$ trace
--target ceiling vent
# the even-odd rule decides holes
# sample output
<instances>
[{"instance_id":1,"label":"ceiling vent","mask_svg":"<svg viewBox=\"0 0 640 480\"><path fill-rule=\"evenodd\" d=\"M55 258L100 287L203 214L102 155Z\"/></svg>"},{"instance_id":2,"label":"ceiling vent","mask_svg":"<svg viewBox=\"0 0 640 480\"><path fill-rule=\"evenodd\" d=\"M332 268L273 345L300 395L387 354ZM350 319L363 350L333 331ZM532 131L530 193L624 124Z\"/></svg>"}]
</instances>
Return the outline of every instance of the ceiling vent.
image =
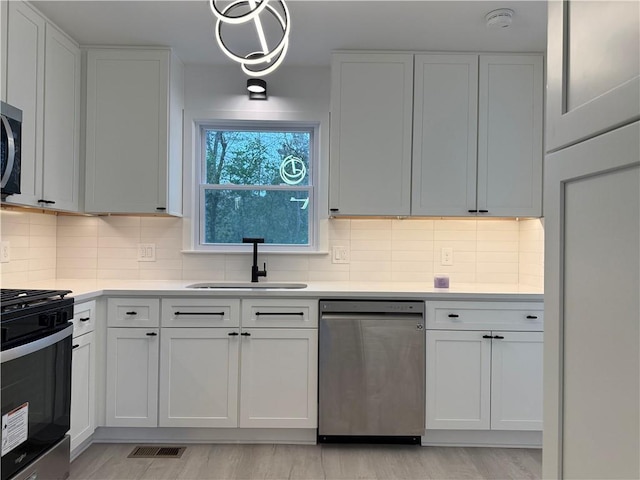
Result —
<instances>
[{"instance_id":1,"label":"ceiling vent","mask_svg":"<svg viewBox=\"0 0 640 480\"><path fill-rule=\"evenodd\" d=\"M511 25L514 12L514 10L504 8L491 11L485 17L487 27L492 28L497 28L497 29L509 27Z\"/></svg>"}]
</instances>

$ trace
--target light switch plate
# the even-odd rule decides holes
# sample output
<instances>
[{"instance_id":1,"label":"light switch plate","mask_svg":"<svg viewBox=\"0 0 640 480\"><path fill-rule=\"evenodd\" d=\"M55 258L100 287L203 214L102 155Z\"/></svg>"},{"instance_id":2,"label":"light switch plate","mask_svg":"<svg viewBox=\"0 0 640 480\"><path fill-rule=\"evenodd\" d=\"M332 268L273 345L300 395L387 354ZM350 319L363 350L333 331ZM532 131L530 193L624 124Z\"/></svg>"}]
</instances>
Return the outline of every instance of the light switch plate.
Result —
<instances>
[{"instance_id":1,"label":"light switch plate","mask_svg":"<svg viewBox=\"0 0 640 480\"><path fill-rule=\"evenodd\" d=\"M1 242L0 243L0 263L6 263L10 262L10 242L8 241L3 241Z\"/></svg>"},{"instance_id":2,"label":"light switch plate","mask_svg":"<svg viewBox=\"0 0 640 480\"><path fill-rule=\"evenodd\" d=\"M441 265L446 266L451 266L454 264L453 261L453 248L447 247L443 247L441 250Z\"/></svg>"},{"instance_id":3,"label":"light switch plate","mask_svg":"<svg viewBox=\"0 0 640 480\"><path fill-rule=\"evenodd\" d=\"M138 253L137 260L141 262L156 262L156 243L138 243Z\"/></svg>"},{"instance_id":4,"label":"light switch plate","mask_svg":"<svg viewBox=\"0 0 640 480\"><path fill-rule=\"evenodd\" d=\"M345 246L334 246L332 252L332 263L337 264L349 264L350 261L349 248Z\"/></svg>"}]
</instances>

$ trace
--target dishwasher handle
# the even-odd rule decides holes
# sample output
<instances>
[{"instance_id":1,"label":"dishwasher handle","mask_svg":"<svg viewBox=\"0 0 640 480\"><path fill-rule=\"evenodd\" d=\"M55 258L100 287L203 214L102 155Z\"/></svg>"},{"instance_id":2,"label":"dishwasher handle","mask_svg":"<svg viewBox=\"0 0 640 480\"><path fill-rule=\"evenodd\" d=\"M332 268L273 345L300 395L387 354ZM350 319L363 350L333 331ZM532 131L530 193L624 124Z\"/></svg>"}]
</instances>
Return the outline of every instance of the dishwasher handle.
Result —
<instances>
[{"instance_id":1,"label":"dishwasher handle","mask_svg":"<svg viewBox=\"0 0 640 480\"><path fill-rule=\"evenodd\" d=\"M413 320L423 320L423 316L422 313L384 314L386 313L350 313L346 314L334 313L321 313L321 320L336 321L352 321L356 320L375 321L389 321L398 320L402 321Z\"/></svg>"}]
</instances>

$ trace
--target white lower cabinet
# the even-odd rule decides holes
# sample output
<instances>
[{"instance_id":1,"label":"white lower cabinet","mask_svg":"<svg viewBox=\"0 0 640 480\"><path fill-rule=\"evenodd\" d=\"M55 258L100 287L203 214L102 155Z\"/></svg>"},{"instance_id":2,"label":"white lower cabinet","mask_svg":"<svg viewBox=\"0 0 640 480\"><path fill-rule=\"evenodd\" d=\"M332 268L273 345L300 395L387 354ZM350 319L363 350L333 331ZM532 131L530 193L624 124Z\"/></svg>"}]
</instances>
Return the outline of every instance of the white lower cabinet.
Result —
<instances>
[{"instance_id":1,"label":"white lower cabinet","mask_svg":"<svg viewBox=\"0 0 640 480\"><path fill-rule=\"evenodd\" d=\"M427 332L427 382L426 429L475 430L542 430L542 392L543 332L431 330Z\"/></svg>"},{"instance_id":2,"label":"white lower cabinet","mask_svg":"<svg viewBox=\"0 0 640 480\"><path fill-rule=\"evenodd\" d=\"M106 426L154 427L158 425L158 355L159 351L158 328L108 328L107 339L107 373Z\"/></svg>"},{"instance_id":3,"label":"white lower cabinet","mask_svg":"<svg viewBox=\"0 0 640 480\"><path fill-rule=\"evenodd\" d=\"M95 350L94 331L73 338L72 363L71 402L70 433L72 451L90 437L95 429Z\"/></svg>"},{"instance_id":4,"label":"white lower cabinet","mask_svg":"<svg viewBox=\"0 0 640 480\"><path fill-rule=\"evenodd\" d=\"M160 370L160 406L159 425L170 427L237 427L238 398L239 340L238 328L162 328Z\"/></svg>"},{"instance_id":5,"label":"white lower cabinet","mask_svg":"<svg viewBox=\"0 0 640 480\"><path fill-rule=\"evenodd\" d=\"M317 353L318 338L316 329L301 329L257 328L243 330L242 344L241 348L240 427L287 428L315 428L317 424Z\"/></svg>"}]
</instances>

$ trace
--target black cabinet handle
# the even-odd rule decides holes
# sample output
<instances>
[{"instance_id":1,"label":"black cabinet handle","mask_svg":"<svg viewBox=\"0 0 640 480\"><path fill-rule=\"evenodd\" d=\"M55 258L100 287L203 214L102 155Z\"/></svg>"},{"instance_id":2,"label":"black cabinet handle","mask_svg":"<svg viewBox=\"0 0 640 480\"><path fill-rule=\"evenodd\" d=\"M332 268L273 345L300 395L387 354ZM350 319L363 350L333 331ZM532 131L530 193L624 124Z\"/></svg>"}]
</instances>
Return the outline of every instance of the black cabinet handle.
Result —
<instances>
[{"instance_id":1,"label":"black cabinet handle","mask_svg":"<svg viewBox=\"0 0 640 480\"><path fill-rule=\"evenodd\" d=\"M55 204L57 202L43 199L39 199L38 202L39 203L51 204Z\"/></svg>"},{"instance_id":2,"label":"black cabinet handle","mask_svg":"<svg viewBox=\"0 0 640 480\"><path fill-rule=\"evenodd\" d=\"M145 334L148 336L155 336L159 335L155 332L149 332Z\"/></svg>"},{"instance_id":3,"label":"black cabinet handle","mask_svg":"<svg viewBox=\"0 0 640 480\"><path fill-rule=\"evenodd\" d=\"M156 210L161 211L166 211L166 208L164 207L156 207Z\"/></svg>"},{"instance_id":4,"label":"black cabinet handle","mask_svg":"<svg viewBox=\"0 0 640 480\"><path fill-rule=\"evenodd\" d=\"M79 318L79 321L84 322L89 321L90 319L90 317L85 317L83 318Z\"/></svg>"},{"instance_id":5,"label":"black cabinet handle","mask_svg":"<svg viewBox=\"0 0 640 480\"><path fill-rule=\"evenodd\" d=\"M227 334L230 336L237 336L240 334L237 332L231 332Z\"/></svg>"},{"instance_id":6,"label":"black cabinet handle","mask_svg":"<svg viewBox=\"0 0 640 480\"><path fill-rule=\"evenodd\" d=\"M256 312L255 315L258 316L304 316L304 312Z\"/></svg>"},{"instance_id":7,"label":"black cabinet handle","mask_svg":"<svg viewBox=\"0 0 640 480\"><path fill-rule=\"evenodd\" d=\"M480 213L487 213L490 211L486 210L481 210L483 209L477 211Z\"/></svg>"},{"instance_id":8,"label":"black cabinet handle","mask_svg":"<svg viewBox=\"0 0 640 480\"><path fill-rule=\"evenodd\" d=\"M490 335L483 335L483 337L481 338L487 339L491 339L494 337Z\"/></svg>"},{"instance_id":9,"label":"black cabinet handle","mask_svg":"<svg viewBox=\"0 0 640 480\"><path fill-rule=\"evenodd\" d=\"M536 319L539 317L532 315L527 315L526 318L529 319Z\"/></svg>"},{"instance_id":10,"label":"black cabinet handle","mask_svg":"<svg viewBox=\"0 0 640 480\"><path fill-rule=\"evenodd\" d=\"M180 312L178 311L173 313L175 316L186 315L213 315L224 316L225 312Z\"/></svg>"},{"instance_id":11,"label":"black cabinet handle","mask_svg":"<svg viewBox=\"0 0 640 480\"><path fill-rule=\"evenodd\" d=\"M137 315L137 312L135 311L128 311L130 312L125 312L127 316L128 315Z\"/></svg>"},{"instance_id":12,"label":"black cabinet handle","mask_svg":"<svg viewBox=\"0 0 640 480\"><path fill-rule=\"evenodd\" d=\"M504 336L496 335L492 337L495 339L504 339Z\"/></svg>"},{"instance_id":13,"label":"black cabinet handle","mask_svg":"<svg viewBox=\"0 0 640 480\"><path fill-rule=\"evenodd\" d=\"M459 318L459 315L457 314L449 314L448 317L451 318Z\"/></svg>"},{"instance_id":14,"label":"black cabinet handle","mask_svg":"<svg viewBox=\"0 0 640 480\"><path fill-rule=\"evenodd\" d=\"M75 349L79 347L80 345L78 344L76 344L72 346L72 349Z\"/></svg>"},{"instance_id":15,"label":"black cabinet handle","mask_svg":"<svg viewBox=\"0 0 640 480\"><path fill-rule=\"evenodd\" d=\"M329 208L330 212L339 212L339 209L337 208L330 208L330 210Z\"/></svg>"},{"instance_id":16,"label":"black cabinet handle","mask_svg":"<svg viewBox=\"0 0 640 480\"><path fill-rule=\"evenodd\" d=\"M477 210L468 210L468 213L476 213L479 211Z\"/></svg>"},{"instance_id":17,"label":"black cabinet handle","mask_svg":"<svg viewBox=\"0 0 640 480\"><path fill-rule=\"evenodd\" d=\"M240 334L243 336L250 336L252 335L248 332L244 332Z\"/></svg>"}]
</instances>

